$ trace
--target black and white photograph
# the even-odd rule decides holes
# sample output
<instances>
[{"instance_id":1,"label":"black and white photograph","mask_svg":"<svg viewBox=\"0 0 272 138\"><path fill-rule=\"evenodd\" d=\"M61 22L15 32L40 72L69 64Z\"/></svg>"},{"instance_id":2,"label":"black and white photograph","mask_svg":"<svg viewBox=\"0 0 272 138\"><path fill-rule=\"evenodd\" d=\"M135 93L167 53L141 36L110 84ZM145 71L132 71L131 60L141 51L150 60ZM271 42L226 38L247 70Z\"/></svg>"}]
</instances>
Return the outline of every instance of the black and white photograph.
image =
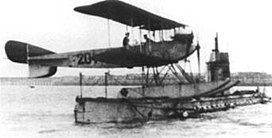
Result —
<instances>
[{"instance_id":1,"label":"black and white photograph","mask_svg":"<svg viewBox=\"0 0 272 138\"><path fill-rule=\"evenodd\" d=\"M214 137L244 137L248 138L265 137L272 138L272 61L272 38L271 2L267 0L96 0L2 0L0 6L0 138L56 138L65 137L69 138L112 137L136 138L171 137L209 138Z\"/></svg>"}]
</instances>

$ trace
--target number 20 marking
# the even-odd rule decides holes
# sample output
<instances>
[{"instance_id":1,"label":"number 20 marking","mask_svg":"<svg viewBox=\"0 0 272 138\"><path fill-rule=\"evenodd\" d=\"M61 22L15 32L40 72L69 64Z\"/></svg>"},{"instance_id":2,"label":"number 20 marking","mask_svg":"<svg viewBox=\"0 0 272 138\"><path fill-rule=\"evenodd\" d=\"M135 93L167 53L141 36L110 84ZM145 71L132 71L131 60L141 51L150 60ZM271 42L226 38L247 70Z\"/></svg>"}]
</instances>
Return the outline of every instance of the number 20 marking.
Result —
<instances>
[{"instance_id":1,"label":"number 20 marking","mask_svg":"<svg viewBox=\"0 0 272 138\"><path fill-rule=\"evenodd\" d=\"M78 63L79 65L86 64L91 64L92 60L92 58L91 53L85 53L83 54L78 54L77 57L79 58Z\"/></svg>"}]
</instances>

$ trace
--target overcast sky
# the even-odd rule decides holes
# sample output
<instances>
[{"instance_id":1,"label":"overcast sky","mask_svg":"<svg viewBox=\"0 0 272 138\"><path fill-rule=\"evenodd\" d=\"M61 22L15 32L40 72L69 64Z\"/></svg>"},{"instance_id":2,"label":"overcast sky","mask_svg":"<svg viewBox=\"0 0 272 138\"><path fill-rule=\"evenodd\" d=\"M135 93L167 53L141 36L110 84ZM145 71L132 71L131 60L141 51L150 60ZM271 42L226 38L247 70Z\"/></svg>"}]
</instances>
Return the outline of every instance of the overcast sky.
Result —
<instances>
[{"instance_id":1,"label":"overcast sky","mask_svg":"<svg viewBox=\"0 0 272 138\"><path fill-rule=\"evenodd\" d=\"M205 62L208 61L210 52L214 45L214 37L217 31L219 34L219 45L220 51L229 52L232 72L255 71L272 73L272 52L271 54L272 46L272 22L271 17L272 9L270 0L166 0L146 0L142 1L138 0L127 0L126 2L162 16L189 25L200 42L202 58L202 73L205 69ZM85 50L108 47L107 30L107 20L100 18L82 14L72 11L74 7L91 4L99 1L97 0L1 0L0 5L0 15L1 19L0 26L0 77L27 77L28 73L28 65L15 63L7 59L4 49L5 43L9 40L17 40L39 46L54 51L58 53L81 50ZM121 46L122 39L126 30L126 26L115 22L111 22L111 46L116 47ZM78 75L79 71L85 74L102 74L107 70L103 69L82 69L58 68L58 73L54 76L73 75ZM133 73L141 70L139 69L115 69L111 71L116 74L122 72ZM196 54L190 60L195 61ZM193 67L195 70L196 63Z\"/></svg>"}]
</instances>

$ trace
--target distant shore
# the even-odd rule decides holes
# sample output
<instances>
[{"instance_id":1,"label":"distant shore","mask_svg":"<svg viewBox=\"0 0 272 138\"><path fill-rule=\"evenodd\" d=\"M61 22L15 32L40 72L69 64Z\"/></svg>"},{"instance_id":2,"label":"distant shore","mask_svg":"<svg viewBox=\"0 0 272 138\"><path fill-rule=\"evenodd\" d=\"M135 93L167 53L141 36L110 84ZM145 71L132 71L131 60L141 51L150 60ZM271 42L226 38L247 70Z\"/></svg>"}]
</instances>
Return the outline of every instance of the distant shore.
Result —
<instances>
[{"instance_id":1,"label":"distant shore","mask_svg":"<svg viewBox=\"0 0 272 138\"><path fill-rule=\"evenodd\" d=\"M21 78L0 78L0 84L3 85L79 85L79 77L77 76L66 76L62 77L42 78L37 79ZM266 73L252 72L241 72L237 73L233 73L230 78L233 80L239 80L240 82L239 86L272 86L272 75ZM108 77L108 85L121 85L126 86L131 85L129 86L136 85L141 85L143 81L142 80L142 76L139 74L130 74L126 75L122 75L112 76L112 75ZM105 85L105 76L84 76L82 81L82 85L97 86ZM177 79L173 76L169 76L164 79L165 84L173 84L177 83ZM202 80L206 79L203 76Z\"/></svg>"}]
</instances>

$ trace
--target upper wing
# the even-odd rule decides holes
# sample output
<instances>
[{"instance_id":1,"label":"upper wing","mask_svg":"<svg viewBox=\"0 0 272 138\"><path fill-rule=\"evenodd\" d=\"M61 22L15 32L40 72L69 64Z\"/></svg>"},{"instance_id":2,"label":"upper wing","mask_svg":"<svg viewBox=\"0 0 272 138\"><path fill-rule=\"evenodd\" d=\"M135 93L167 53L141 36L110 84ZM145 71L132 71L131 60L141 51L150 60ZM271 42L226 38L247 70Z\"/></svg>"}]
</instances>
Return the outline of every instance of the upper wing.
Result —
<instances>
[{"instance_id":1,"label":"upper wing","mask_svg":"<svg viewBox=\"0 0 272 138\"><path fill-rule=\"evenodd\" d=\"M139 26L144 29L151 30L156 30L169 29L179 27L185 27L186 25L167 19L149 12L121 1L113 0L108 0L89 5L77 7L74 10L79 12L82 13L101 17L113 20L133 27L138 26Z\"/></svg>"}]
</instances>

